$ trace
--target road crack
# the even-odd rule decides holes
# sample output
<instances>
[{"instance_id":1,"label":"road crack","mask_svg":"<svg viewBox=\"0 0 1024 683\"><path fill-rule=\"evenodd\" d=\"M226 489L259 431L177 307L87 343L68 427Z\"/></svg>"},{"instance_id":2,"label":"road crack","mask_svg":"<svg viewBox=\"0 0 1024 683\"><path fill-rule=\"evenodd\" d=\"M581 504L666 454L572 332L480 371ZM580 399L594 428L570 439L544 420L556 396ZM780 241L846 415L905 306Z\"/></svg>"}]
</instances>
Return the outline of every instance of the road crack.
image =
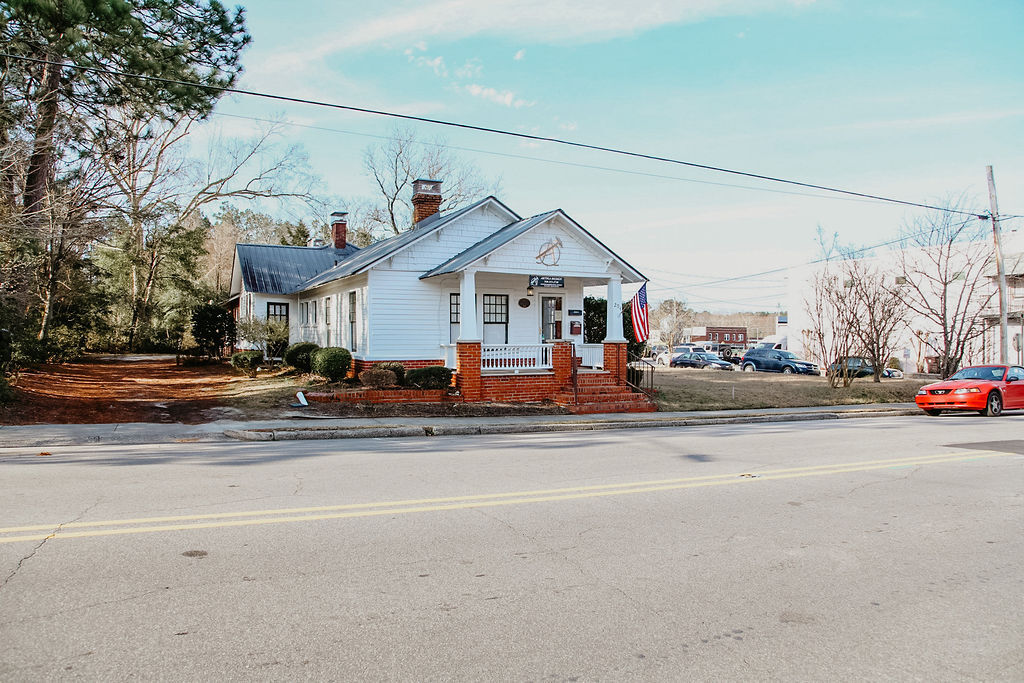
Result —
<instances>
[{"instance_id":1,"label":"road crack","mask_svg":"<svg viewBox=\"0 0 1024 683\"><path fill-rule=\"evenodd\" d=\"M20 559L15 567L0 585L0 590L3 590L7 585L20 571L25 563L37 554L39 551L49 540L57 535L65 525L80 521L87 513L100 504L102 498L88 507L73 519L62 522L57 525L52 532L45 537L33 548L31 552Z\"/></svg>"}]
</instances>

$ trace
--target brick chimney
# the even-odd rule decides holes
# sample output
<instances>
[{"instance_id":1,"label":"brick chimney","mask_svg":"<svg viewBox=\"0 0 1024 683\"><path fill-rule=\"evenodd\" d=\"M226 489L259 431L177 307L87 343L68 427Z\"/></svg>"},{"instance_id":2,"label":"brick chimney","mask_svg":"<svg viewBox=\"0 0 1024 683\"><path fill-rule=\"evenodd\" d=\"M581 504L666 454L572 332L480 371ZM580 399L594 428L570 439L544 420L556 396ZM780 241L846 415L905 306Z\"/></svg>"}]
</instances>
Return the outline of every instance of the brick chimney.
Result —
<instances>
[{"instance_id":1,"label":"brick chimney","mask_svg":"<svg viewBox=\"0 0 1024 683\"><path fill-rule=\"evenodd\" d=\"M413 182L413 191L412 202L414 207L413 222L415 224L439 212L441 201L441 188L442 180L418 179Z\"/></svg>"},{"instance_id":2,"label":"brick chimney","mask_svg":"<svg viewBox=\"0 0 1024 683\"><path fill-rule=\"evenodd\" d=\"M335 249L344 249L347 244L347 212L333 212L331 215L331 230L333 245Z\"/></svg>"}]
</instances>

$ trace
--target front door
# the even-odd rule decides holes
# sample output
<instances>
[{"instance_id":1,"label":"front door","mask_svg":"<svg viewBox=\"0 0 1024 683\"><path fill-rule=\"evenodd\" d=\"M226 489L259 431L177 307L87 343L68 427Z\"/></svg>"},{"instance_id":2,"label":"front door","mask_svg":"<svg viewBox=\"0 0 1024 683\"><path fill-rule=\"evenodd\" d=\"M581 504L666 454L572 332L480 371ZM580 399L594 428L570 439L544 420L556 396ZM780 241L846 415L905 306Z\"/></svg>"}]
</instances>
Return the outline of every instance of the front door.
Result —
<instances>
[{"instance_id":1,"label":"front door","mask_svg":"<svg viewBox=\"0 0 1024 683\"><path fill-rule=\"evenodd\" d=\"M562 306L563 298L560 296L541 296L541 337L543 342L548 342L555 340L562 339Z\"/></svg>"}]
</instances>

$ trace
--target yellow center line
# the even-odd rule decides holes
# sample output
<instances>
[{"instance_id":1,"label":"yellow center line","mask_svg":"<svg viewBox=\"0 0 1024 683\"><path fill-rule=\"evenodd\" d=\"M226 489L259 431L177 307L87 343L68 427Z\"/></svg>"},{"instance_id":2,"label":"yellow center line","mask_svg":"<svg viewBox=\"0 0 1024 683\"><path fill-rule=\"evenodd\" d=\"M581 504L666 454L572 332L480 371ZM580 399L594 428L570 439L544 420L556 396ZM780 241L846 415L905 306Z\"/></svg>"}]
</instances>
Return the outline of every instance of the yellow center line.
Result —
<instances>
[{"instance_id":1,"label":"yellow center line","mask_svg":"<svg viewBox=\"0 0 1024 683\"><path fill-rule=\"evenodd\" d=\"M771 480L779 480L920 465L938 464L1007 456L1013 454L1000 452L968 452L962 453L862 461L850 463L779 469L705 476L514 492L311 507L164 517L159 517L0 528L0 534L44 530L51 533L0 537L0 544L25 541L133 534L196 529L221 528L379 516L436 511L443 511L561 501L677 490ZM129 528L99 529L74 532L65 529L156 524ZM195 522L187 524L163 524L163 522L188 522Z\"/></svg>"}]
</instances>

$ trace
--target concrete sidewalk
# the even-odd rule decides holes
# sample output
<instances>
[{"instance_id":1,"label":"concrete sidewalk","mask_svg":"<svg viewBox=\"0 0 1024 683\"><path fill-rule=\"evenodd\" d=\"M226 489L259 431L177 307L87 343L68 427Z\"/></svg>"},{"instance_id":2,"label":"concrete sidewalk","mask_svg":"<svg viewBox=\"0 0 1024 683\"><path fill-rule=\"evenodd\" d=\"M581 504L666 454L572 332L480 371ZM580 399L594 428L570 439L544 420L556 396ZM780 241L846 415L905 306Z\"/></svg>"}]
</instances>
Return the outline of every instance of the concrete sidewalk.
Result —
<instances>
[{"instance_id":1,"label":"concrete sidewalk","mask_svg":"<svg viewBox=\"0 0 1024 683\"><path fill-rule=\"evenodd\" d=\"M231 441L238 440L262 441L314 439L365 438L577 431L818 420L922 414L913 402L884 404L741 410L671 412L636 414L556 415L491 417L325 418L309 417L295 411L273 421L240 421L222 420L200 425L145 423L70 425L22 425L0 426L0 448L32 448L65 445L117 445Z\"/></svg>"}]
</instances>

